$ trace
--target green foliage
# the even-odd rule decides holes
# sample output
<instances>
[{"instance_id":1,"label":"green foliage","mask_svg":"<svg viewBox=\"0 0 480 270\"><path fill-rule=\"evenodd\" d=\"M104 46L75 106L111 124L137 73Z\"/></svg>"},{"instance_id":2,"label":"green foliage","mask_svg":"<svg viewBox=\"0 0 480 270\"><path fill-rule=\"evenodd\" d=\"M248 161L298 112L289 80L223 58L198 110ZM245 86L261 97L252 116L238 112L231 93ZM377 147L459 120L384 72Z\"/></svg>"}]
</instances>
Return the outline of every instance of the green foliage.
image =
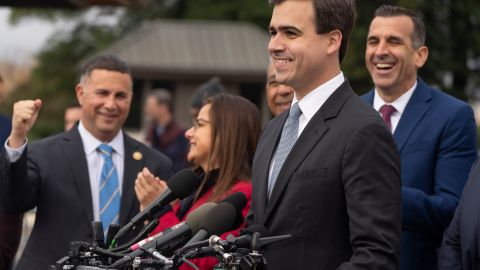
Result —
<instances>
[{"instance_id":1,"label":"green foliage","mask_svg":"<svg viewBox=\"0 0 480 270\"><path fill-rule=\"evenodd\" d=\"M90 54L104 48L145 21L162 18L249 21L264 29L268 26L272 9L266 0L231 0L227 1L209 0L153 0L149 6L128 9L120 8L96 8L98 17L116 14L119 22L112 26L85 19L85 14L88 10L15 10L10 19L14 23L33 17L54 21L59 18L67 19L76 25L70 30L66 30L55 34L39 54L39 65L35 68L31 84L22 86L16 93L13 99L41 97L46 102L34 131L36 136L44 136L61 130L64 107L74 98L74 89L78 76L79 62ZM364 60L365 42L369 25L375 9L382 4L401 5L419 12L425 20L427 31L427 44L430 49L429 61L420 71L420 75L428 82L438 86L447 92L464 99L478 94L467 91L468 79L477 78L475 88L480 88L479 70L467 69L467 61L480 60L480 0L447 1L429 0L391 0L385 1L374 0L370 1L357 1L358 18L343 67L345 73L359 94L366 92L372 85ZM447 75L451 77L450 81L445 79Z\"/></svg>"},{"instance_id":2,"label":"green foliage","mask_svg":"<svg viewBox=\"0 0 480 270\"><path fill-rule=\"evenodd\" d=\"M189 19L210 19L223 20L244 21L248 21L258 25L263 29L267 28L270 18L272 7L267 4L267 1L251 0L231 0L227 1L209 0L192 0L190 1L186 1L182 18Z\"/></svg>"}]
</instances>

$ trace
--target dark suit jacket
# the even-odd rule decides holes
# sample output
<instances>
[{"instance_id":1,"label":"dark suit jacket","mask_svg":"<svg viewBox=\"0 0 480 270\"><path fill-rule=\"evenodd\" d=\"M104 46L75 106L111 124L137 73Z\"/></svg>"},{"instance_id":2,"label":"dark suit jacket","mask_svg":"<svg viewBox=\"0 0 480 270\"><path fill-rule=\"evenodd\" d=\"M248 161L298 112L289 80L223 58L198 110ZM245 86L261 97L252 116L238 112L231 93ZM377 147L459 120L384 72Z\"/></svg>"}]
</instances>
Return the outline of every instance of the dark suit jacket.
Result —
<instances>
[{"instance_id":1,"label":"dark suit jacket","mask_svg":"<svg viewBox=\"0 0 480 270\"><path fill-rule=\"evenodd\" d=\"M2 147L9 135L11 130L11 123L10 119L5 116L0 114L0 143Z\"/></svg>"},{"instance_id":2,"label":"dark suit jacket","mask_svg":"<svg viewBox=\"0 0 480 270\"><path fill-rule=\"evenodd\" d=\"M20 241L22 225L23 215L19 214L12 214L0 212L0 269L8 269L13 261Z\"/></svg>"},{"instance_id":3,"label":"dark suit jacket","mask_svg":"<svg viewBox=\"0 0 480 270\"><path fill-rule=\"evenodd\" d=\"M67 255L69 242L74 240L85 241L93 241L93 236L91 222L93 218L92 196L90 187L87 164L82 142L77 127L69 131L35 142L29 143L26 150L18 162L12 163L8 178L0 180L1 196L6 196L9 209L21 212L37 207L36 219L32 233L22 256L16 269L47 269L48 265L53 264L62 257ZM162 154L147 147L124 133L125 149L125 162L120 214L120 225L126 224L139 210L139 204L134 192L134 182L139 171L146 167L163 179L167 179L171 173L171 161ZM141 152L143 156L141 160L135 160L132 156L135 151ZM9 158L3 153L0 158L4 159Z\"/></svg>"},{"instance_id":4,"label":"dark suit jacket","mask_svg":"<svg viewBox=\"0 0 480 270\"><path fill-rule=\"evenodd\" d=\"M480 206L480 163L476 162L471 172L468 180L465 186L461 200L450 225L445 232L442 245L438 252L438 270L480 270Z\"/></svg>"},{"instance_id":5,"label":"dark suit jacket","mask_svg":"<svg viewBox=\"0 0 480 270\"><path fill-rule=\"evenodd\" d=\"M348 82L344 82L328 99L306 126L290 152L279 174L270 199L267 201L267 187L270 164L280 137L282 128L287 117L288 111L271 120L264 129L255 154L253 166L253 189L251 213L248 218L248 225L261 224L268 228L271 235L293 234L293 238L268 247L265 253L269 269L397 269L399 263L401 203L399 157L391 135L379 115L353 92Z\"/></svg>"},{"instance_id":6,"label":"dark suit jacket","mask_svg":"<svg viewBox=\"0 0 480 270\"><path fill-rule=\"evenodd\" d=\"M402 193L403 207L402 228L401 270L423 270L436 269L436 250L440 245L443 232L452 218L459 199L470 168L476 157L476 128L472 109L465 103L428 86L419 78L417 87L410 99L393 134L401 156ZM373 104L373 89L363 97L368 103Z\"/></svg>"}]
</instances>

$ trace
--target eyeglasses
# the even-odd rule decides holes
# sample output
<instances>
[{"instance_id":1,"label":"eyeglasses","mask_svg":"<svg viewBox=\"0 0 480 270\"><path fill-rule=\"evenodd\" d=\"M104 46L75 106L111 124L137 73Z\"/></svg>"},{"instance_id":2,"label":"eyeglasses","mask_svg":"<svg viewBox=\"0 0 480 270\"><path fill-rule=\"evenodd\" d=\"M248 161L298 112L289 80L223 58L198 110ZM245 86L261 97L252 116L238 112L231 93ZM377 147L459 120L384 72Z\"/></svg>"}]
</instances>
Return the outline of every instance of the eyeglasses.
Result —
<instances>
[{"instance_id":1,"label":"eyeglasses","mask_svg":"<svg viewBox=\"0 0 480 270\"><path fill-rule=\"evenodd\" d=\"M199 128L211 123L211 121L206 120L197 118L193 120L193 128L194 130L198 130Z\"/></svg>"}]
</instances>

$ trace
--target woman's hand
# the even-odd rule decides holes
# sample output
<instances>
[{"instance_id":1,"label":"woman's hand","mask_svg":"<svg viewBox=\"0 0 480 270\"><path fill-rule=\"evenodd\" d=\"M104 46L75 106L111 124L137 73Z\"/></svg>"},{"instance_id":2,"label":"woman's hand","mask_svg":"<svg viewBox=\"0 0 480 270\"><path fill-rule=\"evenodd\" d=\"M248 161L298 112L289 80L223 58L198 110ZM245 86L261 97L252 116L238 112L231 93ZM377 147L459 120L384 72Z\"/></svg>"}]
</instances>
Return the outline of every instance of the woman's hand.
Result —
<instances>
[{"instance_id":1,"label":"woman's hand","mask_svg":"<svg viewBox=\"0 0 480 270\"><path fill-rule=\"evenodd\" d=\"M137 178L135 182L135 192L140 204L140 211L142 211L161 194L168 188L165 181L161 180L160 178L156 177L145 167L142 171L138 173Z\"/></svg>"}]
</instances>

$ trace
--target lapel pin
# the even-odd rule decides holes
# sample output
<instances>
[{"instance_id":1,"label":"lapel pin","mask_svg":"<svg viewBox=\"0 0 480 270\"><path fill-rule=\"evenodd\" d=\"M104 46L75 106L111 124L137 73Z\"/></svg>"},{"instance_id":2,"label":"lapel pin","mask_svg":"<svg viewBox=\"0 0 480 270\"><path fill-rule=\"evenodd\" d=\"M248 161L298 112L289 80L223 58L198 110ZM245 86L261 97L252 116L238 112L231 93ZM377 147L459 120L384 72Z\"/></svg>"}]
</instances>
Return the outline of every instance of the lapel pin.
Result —
<instances>
[{"instance_id":1,"label":"lapel pin","mask_svg":"<svg viewBox=\"0 0 480 270\"><path fill-rule=\"evenodd\" d=\"M143 156L142 153L141 153L137 151L136 150L133 154L133 159L138 161L142 159Z\"/></svg>"}]
</instances>

